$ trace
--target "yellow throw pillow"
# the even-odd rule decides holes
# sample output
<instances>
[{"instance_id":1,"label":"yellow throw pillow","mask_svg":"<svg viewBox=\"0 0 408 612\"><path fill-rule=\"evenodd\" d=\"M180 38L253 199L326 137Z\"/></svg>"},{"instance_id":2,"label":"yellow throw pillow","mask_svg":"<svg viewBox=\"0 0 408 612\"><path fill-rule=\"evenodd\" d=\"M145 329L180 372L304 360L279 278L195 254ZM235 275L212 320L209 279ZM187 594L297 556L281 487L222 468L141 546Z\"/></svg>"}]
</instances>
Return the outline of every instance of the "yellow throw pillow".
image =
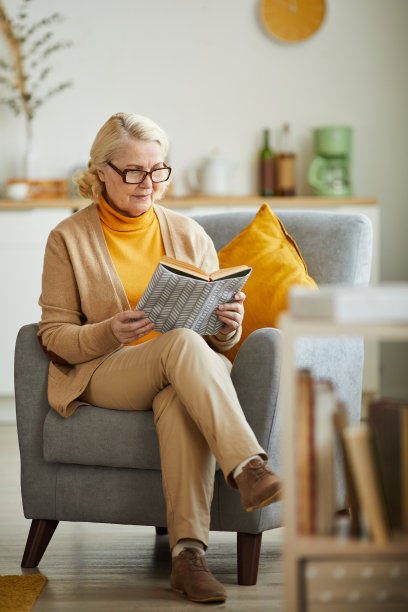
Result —
<instances>
[{"instance_id":1,"label":"yellow throw pillow","mask_svg":"<svg viewBox=\"0 0 408 612\"><path fill-rule=\"evenodd\" d=\"M267 204L263 204L251 223L246 227L227 245L218 253L220 268L224 268L241 264L251 266L253 270L243 290L246 295L245 305L245 313L241 340L225 354L232 362L240 346L250 333L260 328L267 327L276 327L277 316L287 308L287 296L289 288L296 284L306 285L312 288L317 288L315 281L308 275L306 265L294 240L286 231L282 223L271 210Z\"/></svg>"}]
</instances>

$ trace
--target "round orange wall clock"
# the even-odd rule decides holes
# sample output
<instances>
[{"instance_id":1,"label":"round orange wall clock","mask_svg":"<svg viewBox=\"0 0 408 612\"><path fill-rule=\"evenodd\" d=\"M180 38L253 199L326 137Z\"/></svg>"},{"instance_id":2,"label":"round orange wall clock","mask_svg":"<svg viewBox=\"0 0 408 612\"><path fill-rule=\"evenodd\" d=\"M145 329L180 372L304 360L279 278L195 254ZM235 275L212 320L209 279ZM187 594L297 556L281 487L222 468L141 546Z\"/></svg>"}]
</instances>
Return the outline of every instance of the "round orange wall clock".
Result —
<instances>
[{"instance_id":1,"label":"round orange wall clock","mask_svg":"<svg viewBox=\"0 0 408 612\"><path fill-rule=\"evenodd\" d=\"M326 11L326 4L325 0L260 0L260 14L262 22L268 33L281 41L293 43L307 39L317 31L323 22Z\"/></svg>"}]
</instances>

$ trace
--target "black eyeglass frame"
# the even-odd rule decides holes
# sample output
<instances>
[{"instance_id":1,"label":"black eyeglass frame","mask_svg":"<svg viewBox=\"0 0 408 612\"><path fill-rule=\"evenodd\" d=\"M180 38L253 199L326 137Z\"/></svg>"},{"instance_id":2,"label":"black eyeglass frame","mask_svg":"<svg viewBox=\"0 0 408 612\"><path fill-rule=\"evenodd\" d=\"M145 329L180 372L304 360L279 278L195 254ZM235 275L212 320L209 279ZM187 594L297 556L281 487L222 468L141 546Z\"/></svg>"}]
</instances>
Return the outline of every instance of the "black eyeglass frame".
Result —
<instances>
[{"instance_id":1,"label":"black eyeglass frame","mask_svg":"<svg viewBox=\"0 0 408 612\"><path fill-rule=\"evenodd\" d=\"M157 183L166 182L170 178L172 167L166 166L163 168L158 168L151 171L148 171L136 169L126 169L122 171L113 164L112 162L108 161L107 164L116 172L121 176L124 183L127 184L138 184L143 183L147 175L150 175L151 179L153 183ZM135 183L136 182L131 183L127 181L127 174L130 172L135 172L135 171L144 173L143 179ZM161 181L157 181L153 180L153 173L160 170L168 170L169 172L167 178Z\"/></svg>"}]
</instances>

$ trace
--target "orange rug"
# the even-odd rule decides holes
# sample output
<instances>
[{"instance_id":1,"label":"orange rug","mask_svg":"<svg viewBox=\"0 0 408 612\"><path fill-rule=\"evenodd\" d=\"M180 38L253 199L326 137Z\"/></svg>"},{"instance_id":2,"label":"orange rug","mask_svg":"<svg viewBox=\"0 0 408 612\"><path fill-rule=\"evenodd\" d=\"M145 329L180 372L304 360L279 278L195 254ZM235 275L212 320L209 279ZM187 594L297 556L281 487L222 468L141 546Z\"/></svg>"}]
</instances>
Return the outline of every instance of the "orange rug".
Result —
<instances>
[{"instance_id":1,"label":"orange rug","mask_svg":"<svg viewBox=\"0 0 408 612\"><path fill-rule=\"evenodd\" d=\"M18 575L0 576L0 612L30 612L32 609L43 587L47 581L46 577L40 574L34 574L30 575Z\"/></svg>"}]
</instances>

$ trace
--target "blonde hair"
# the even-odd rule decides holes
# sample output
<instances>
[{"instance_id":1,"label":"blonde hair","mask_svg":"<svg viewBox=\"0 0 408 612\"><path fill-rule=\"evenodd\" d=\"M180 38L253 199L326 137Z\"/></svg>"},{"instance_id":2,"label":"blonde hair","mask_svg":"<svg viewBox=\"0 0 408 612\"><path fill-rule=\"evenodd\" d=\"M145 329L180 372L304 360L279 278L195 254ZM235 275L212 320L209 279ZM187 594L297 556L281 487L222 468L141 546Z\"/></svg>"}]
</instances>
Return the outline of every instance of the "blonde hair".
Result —
<instances>
[{"instance_id":1,"label":"blonde hair","mask_svg":"<svg viewBox=\"0 0 408 612\"><path fill-rule=\"evenodd\" d=\"M78 185L80 195L87 199L98 200L104 189L104 184L99 177L98 170L102 170L112 158L117 149L129 139L133 138L149 142L156 141L160 144L165 158L168 151L169 146L166 134L158 125L148 118L140 115L120 112L110 117L100 129L96 136L91 148L88 169L77 173L73 179ZM168 185L169 181L160 184L161 189L158 193L156 200L161 198Z\"/></svg>"}]
</instances>

